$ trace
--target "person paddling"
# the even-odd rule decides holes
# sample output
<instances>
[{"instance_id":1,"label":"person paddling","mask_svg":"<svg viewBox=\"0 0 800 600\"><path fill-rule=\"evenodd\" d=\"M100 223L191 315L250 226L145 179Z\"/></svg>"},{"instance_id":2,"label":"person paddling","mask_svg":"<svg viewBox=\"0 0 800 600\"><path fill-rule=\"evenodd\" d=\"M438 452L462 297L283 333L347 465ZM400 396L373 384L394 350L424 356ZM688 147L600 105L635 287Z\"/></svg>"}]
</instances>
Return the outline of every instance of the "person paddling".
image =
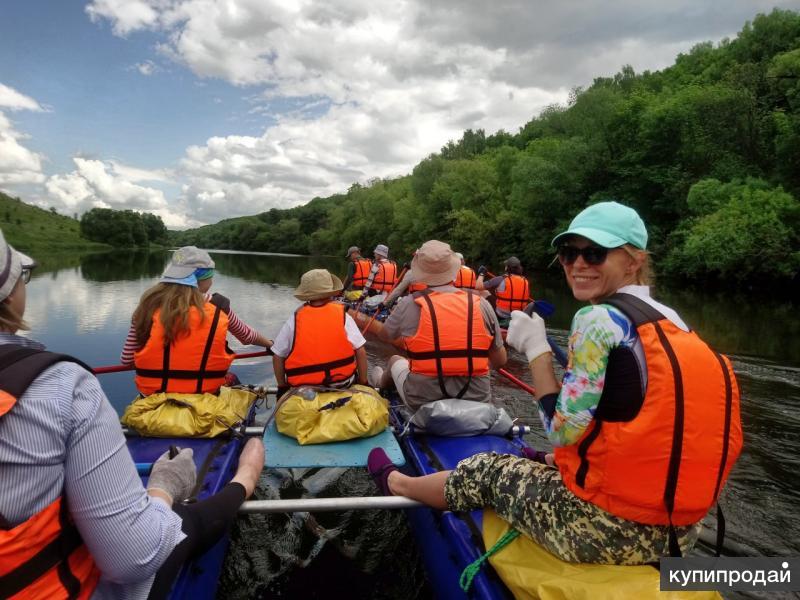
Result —
<instances>
[{"instance_id":1,"label":"person paddling","mask_svg":"<svg viewBox=\"0 0 800 600\"><path fill-rule=\"evenodd\" d=\"M16 333L28 328L23 319L27 302L26 287L36 262L9 246L0 230L0 597L30 598L165 599L182 565L214 545L227 531L244 499L252 494L264 464L264 446L259 438L251 438L243 449L234 478L218 494L196 503L182 504L194 488L196 477L192 449L184 449L171 459L167 452L153 464L146 491L130 455L116 414L89 367L74 357L46 351L42 344Z\"/></svg>"},{"instance_id":2,"label":"person paddling","mask_svg":"<svg viewBox=\"0 0 800 600\"><path fill-rule=\"evenodd\" d=\"M348 315L344 304L333 301L333 297L341 292L343 286L341 280L324 269L314 269L303 274L293 296L304 302L283 325L272 347L274 372L279 390L284 391L290 387L305 385L335 386L345 388L354 383L367 384L367 358L365 346L366 342L354 320Z\"/></svg>"},{"instance_id":3,"label":"person paddling","mask_svg":"<svg viewBox=\"0 0 800 600\"><path fill-rule=\"evenodd\" d=\"M517 310L522 310L532 301L529 284L520 261L517 257L511 256L505 262L505 274L494 277L487 281L483 281L488 271L483 265L479 269L475 288L479 290L487 290L493 293L495 300L495 310L499 318L504 322L509 319L512 311Z\"/></svg>"},{"instance_id":4,"label":"person paddling","mask_svg":"<svg viewBox=\"0 0 800 600\"><path fill-rule=\"evenodd\" d=\"M132 323L120 358L123 365L135 364L137 388L144 396L159 392L192 393L217 393L220 386L226 383L226 376L234 355L227 347L226 339L228 331L244 345L259 345L270 349L272 341L248 326L231 310L229 300L222 295L209 293L215 271L215 264L207 252L192 246L185 246L175 251L159 282L143 294L132 318Z\"/></svg>"},{"instance_id":5,"label":"person paddling","mask_svg":"<svg viewBox=\"0 0 800 600\"><path fill-rule=\"evenodd\" d=\"M388 292L397 284L398 273L397 264L388 258L389 254L389 250L387 246L383 244L378 244L374 250L374 258L370 273L364 288L364 295L375 295Z\"/></svg>"},{"instance_id":6,"label":"person paddling","mask_svg":"<svg viewBox=\"0 0 800 600\"><path fill-rule=\"evenodd\" d=\"M369 277L372 266L371 261L362 257L360 253L360 248L356 246L351 246L347 251L346 258L348 258L348 268L343 287L344 291L356 290L360 290L364 288Z\"/></svg>"},{"instance_id":7,"label":"person paddling","mask_svg":"<svg viewBox=\"0 0 800 600\"><path fill-rule=\"evenodd\" d=\"M575 315L569 337L569 362L560 386L556 378L543 319L514 310L506 341L526 356L536 388L536 400L544 428L555 449L556 467L512 455L478 454L459 463L456 469L414 479L396 471L380 448L370 452L369 469L384 493L408 496L442 510L465 511L492 506L499 516L564 561L629 565L653 563L663 556L686 554L694 545L707 512L716 502L742 447L738 388L730 361L707 346L672 309L650 298L648 284L647 231L635 210L614 202L602 202L583 210L553 242L575 299L590 303Z\"/></svg>"},{"instance_id":8,"label":"person paddling","mask_svg":"<svg viewBox=\"0 0 800 600\"><path fill-rule=\"evenodd\" d=\"M474 289L476 288L477 278L475 271L465 264L464 256L460 252L455 254L459 258L461 265L453 285L458 288Z\"/></svg>"},{"instance_id":9,"label":"person paddling","mask_svg":"<svg viewBox=\"0 0 800 600\"><path fill-rule=\"evenodd\" d=\"M381 335L389 341L401 339L408 353L408 359L398 355L390 357L385 373L379 366L370 376L376 386L387 387L393 382L403 400L410 408L416 408L425 403L446 398L458 398L488 402L491 398L489 369L503 366L506 361L506 354L497 319L490 305L475 292L453 287L453 281L460 266L460 262L448 244L431 239L420 247L411 262L411 273L414 280L426 284L427 288L411 295L411 299L399 303L385 323Z\"/></svg>"}]
</instances>

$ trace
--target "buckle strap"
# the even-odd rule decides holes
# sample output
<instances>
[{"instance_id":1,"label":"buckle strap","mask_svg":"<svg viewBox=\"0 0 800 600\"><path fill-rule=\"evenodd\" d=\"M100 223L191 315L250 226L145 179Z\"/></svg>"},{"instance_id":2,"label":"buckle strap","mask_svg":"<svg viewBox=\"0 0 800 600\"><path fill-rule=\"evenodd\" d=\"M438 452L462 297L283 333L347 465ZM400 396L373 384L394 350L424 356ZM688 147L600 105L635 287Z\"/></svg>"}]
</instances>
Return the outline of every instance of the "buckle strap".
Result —
<instances>
[{"instance_id":1,"label":"buckle strap","mask_svg":"<svg viewBox=\"0 0 800 600\"><path fill-rule=\"evenodd\" d=\"M348 357L323 363L319 363L300 367L284 369L287 377L290 376L300 375L324 371L329 371L333 369L350 365L356 361L354 354Z\"/></svg>"}]
</instances>

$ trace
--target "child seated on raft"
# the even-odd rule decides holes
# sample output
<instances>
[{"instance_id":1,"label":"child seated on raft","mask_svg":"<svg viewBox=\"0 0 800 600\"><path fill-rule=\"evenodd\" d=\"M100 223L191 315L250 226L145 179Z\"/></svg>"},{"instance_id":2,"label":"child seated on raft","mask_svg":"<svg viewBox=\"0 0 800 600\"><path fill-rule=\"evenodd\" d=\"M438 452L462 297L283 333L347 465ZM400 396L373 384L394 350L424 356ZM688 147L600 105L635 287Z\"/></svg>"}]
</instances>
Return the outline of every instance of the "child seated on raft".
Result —
<instances>
[{"instance_id":1,"label":"child seated on raft","mask_svg":"<svg viewBox=\"0 0 800 600\"><path fill-rule=\"evenodd\" d=\"M431 239L418 249L411 263L411 276L414 281L426 284L427 288L411 295L411 299L399 304L384 324L382 335L388 341L400 339L407 349L408 359L398 355L390 357L386 372L378 366L371 375L372 382L378 387L387 387L393 382L405 404L414 409L428 402L448 398L455 398L488 402L491 397L489 369L503 367L507 358L497 318L491 306L475 292L454 287L453 282L461 266L461 261L446 243Z\"/></svg>"},{"instance_id":2,"label":"child seated on raft","mask_svg":"<svg viewBox=\"0 0 800 600\"><path fill-rule=\"evenodd\" d=\"M274 372L279 390L284 391L291 387L306 385L346 388L354 383L367 384L367 356L364 346L366 341L352 318L348 315L344 304L331 301L344 289L341 280L324 269L315 269L305 273L294 293L295 297L304 302L283 325L272 347Z\"/></svg>"},{"instance_id":3,"label":"child seated on raft","mask_svg":"<svg viewBox=\"0 0 800 600\"><path fill-rule=\"evenodd\" d=\"M271 347L272 341L243 323L230 308L230 301L222 295L209 293L213 280L215 264L207 252L191 245L176 250L160 281L143 294L132 318L132 322L121 356L122 365L135 364L137 389L145 396L158 392L189 393L217 393L220 386L226 383L227 373L235 355L227 348L226 337L229 331L243 344Z\"/></svg>"}]
</instances>

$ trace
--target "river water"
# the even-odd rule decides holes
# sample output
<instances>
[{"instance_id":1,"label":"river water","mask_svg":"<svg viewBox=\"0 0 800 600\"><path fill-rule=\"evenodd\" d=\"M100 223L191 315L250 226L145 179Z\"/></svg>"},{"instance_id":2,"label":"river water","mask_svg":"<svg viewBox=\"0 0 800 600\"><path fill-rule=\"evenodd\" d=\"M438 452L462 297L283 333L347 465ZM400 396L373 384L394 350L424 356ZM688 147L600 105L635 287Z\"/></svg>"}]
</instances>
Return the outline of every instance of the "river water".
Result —
<instances>
[{"instance_id":1,"label":"river water","mask_svg":"<svg viewBox=\"0 0 800 600\"><path fill-rule=\"evenodd\" d=\"M728 538L761 555L800 555L800 443L800 320L797 302L751 291L724 293L664 284L653 295L674 308L715 348L731 357L741 390L745 447L722 498L728 524ZM345 593L354 598L427 598L430 594L401 513L368 511L332 515L252 516L241 518L232 534L233 543L220 584L220 598L273 596L319 598ZM117 363L132 313L142 292L155 283L169 257L169 252L138 253L118 252L104 254L43 256L28 288L26 319L32 328L29 334L52 349L73 354L93 366ZM211 251L218 267L213 289L231 298L233 310L246 322L271 338L299 304L291 294L303 271L321 266L343 275L346 265L344 259ZM266 471L259 487L259 498L374 494L374 488L363 470L313 470ZM531 276L533 297L550 300L558 309L548 322L549 333L564 346L571 317L580 306L572 297L556 269ZM494 397L513 415L534 426L532 445L547 448L531 397L501 378L493 377ZM130 372L101 376L102 385L118 413L136 395ZM263 359L249 359L236 364L235 370L244 382L273 383L271 363ZM372 340L367 344L370 364L383 364L391 348ZM523 358L512 351L507 370L530 382Z\"/></svg>"}]
</instances>

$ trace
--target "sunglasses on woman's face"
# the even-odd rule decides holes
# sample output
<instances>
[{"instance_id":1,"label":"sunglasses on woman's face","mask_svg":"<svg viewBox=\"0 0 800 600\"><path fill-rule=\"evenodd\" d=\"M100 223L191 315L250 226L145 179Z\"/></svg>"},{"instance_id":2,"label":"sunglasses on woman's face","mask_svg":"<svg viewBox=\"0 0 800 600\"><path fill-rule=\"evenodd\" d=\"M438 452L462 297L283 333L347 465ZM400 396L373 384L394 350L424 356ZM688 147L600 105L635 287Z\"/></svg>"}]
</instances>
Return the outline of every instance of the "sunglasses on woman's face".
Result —
<instances>
[{"instance_id":1,"label":"sunglasses on woman's face","mask_svg":"<svg viewBox=\"0 0 800 600\"><path fill-rule=\"evenodd\" d=\"M23 267L21 271L21 277L23 281L23 283L27 285L30 281L33 268L34 267Z\"/></svg>"},{"instance_id":2,"label":"sunglasses on woman's face","mask_svg":"<svg viewBox=\"0 0 800 600\"><path fill-rule=\"evenodd\" d=\"M588 246L581 248L566 244L559 246L557 251L559 260L562 265L572 265L580 255L586 263L593 266L597 266L604 263L610 249L597 246Z\"/></svg>"}]
</instances>

